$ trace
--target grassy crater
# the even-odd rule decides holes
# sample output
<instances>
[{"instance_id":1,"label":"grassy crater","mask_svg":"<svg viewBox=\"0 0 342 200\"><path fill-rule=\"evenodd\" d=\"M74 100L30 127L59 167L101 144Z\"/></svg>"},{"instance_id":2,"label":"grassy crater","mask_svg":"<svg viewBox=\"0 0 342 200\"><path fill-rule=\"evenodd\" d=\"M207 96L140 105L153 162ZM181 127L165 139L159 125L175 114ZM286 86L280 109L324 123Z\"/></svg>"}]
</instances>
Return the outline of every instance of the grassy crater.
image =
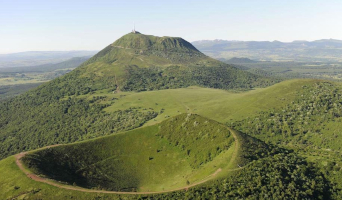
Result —
<instances>
[{"instance_id":1,"label":"grassy crater","mask_svg":"<svg viewBox=\"0 0 342 200\"><path fill-rule=\"evenodd\" d=\"M215 121L196 115L182 114L158 124L134 130L120 134L105 137L78 143L40 150L30 153L23 158L23 164L36 174L65 183L93 189L101 189L115 191L162 191L180 188L200 181L205 179L219 169L227 167L234 155L234 138L227 127Z\"/></svg>"}]
</instances>

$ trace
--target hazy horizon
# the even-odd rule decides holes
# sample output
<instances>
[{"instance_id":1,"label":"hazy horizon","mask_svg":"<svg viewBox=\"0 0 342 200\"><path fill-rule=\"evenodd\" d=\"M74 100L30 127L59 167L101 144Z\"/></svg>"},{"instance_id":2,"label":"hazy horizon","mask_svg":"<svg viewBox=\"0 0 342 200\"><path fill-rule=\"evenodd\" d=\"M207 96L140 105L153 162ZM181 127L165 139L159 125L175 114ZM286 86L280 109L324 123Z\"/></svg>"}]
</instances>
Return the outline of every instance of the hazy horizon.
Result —
<instances>
[{"instance_id":1,"label":"hazy horizon","mask_svg":"<svg viewBox=\"0 0 342 200\"><path fill-rule=\"evenodd\" d=\"M342 19L340 12L342 8L342 2L334 0L322 1L323 0L314 1L304 0L299 2L294 0L286 1L280 1L262 0L257 2L244 0L238 2L218 0L208 1L185 1L176 0L172 2L162 2L154 0L140 1L132 0L121 2L116 2L105 0L96 2L88 1L66 1L50 2L39 0L27 2L0 1L0 34L2 38L0 42L0 54L33 51L58 51L81 50L100 50L132 30L135 21L136 29L145 34L160 36L178 36L190 41L219 39L223 40L254 41L275 41L290 42L296 40L305 40L310 41L329 38L342 40L342 29L335 24Z\"/></svg>"},{"instance_id":2,"label":"hazy horizon","mask_svg":"<svg viewBox=\"0 0 342 200\"><path fill-rule=\"evenodd\" d=\"M308 42L312 42L320 40L337 40L342 42L342 40L340 40L332 38L326 39L328 38L321 38L323 39L311 40L295 40L286 42L284 41L275 40L271 41L263 40L258 41L256 40L236 40L218 39L204 39L200 40L190 41L191 43L201 41L212 41L216 40L220 41L239 42L274 42L276 41L284 43L289 43L303 41ZM0 55L13 54L19 53L34 52L59 52L78 51L100 51L101 49L82 49L76 50L72 49L69 49L65 50L31 50L27 51L11 52L8 53L4 52L0 52ZM104 48L106 47L101 48L103 49ZM160 37L162 37L161 35ZM119 39L118 37L117 39Z\"/></svg>"}]
</instances>

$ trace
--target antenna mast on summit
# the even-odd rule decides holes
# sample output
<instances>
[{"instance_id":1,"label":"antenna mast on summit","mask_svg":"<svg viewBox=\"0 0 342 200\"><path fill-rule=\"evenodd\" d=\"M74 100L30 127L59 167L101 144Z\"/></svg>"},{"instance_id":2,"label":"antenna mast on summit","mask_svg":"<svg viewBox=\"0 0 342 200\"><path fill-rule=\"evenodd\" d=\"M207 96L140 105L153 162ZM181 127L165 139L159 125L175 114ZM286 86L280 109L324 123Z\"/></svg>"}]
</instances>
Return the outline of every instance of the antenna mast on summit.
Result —
<instances>
[{"instance_id":1,"label":"antenna mast on summit","mask_svg":"<svg viewBox=\"0 0 342 200\"><path fill-rule=\"evenodd\" d=\"M138 34L140 32L136 31L135 26L135 21L134 24L133 28L132 33L137 33Z\"/></svg>"},{"instance_id":2,"label":"antenna mast on summit","mask_svg":"<svg viewBox=\"0 0 342 200\"><path fill-rule=\"evenodd\" d=\"M135 21L134 24L133 28L132 33L136 33L135 28Z\"/></svg>"}]
</instances>

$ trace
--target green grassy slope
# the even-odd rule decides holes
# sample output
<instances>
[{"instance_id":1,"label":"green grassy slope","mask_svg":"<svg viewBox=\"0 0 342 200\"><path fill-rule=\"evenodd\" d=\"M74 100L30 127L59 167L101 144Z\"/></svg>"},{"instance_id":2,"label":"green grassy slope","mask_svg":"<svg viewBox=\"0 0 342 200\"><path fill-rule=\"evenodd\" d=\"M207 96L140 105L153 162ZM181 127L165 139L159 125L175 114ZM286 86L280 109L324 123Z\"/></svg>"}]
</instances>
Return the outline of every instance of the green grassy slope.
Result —
<instances>
[{"instance_id":1,"label":"green grassy slope","mask_svg":"<svg viewBox=\"0 0 342 200\"><path fill-rule=\"evenodd\" d=\"M338 125L334 120L338 122L340 117L340 90L332 84L314 80L293 80L280 83L270 87L241 92L213 89L250 89L257 86L267 86L277 81L273 79L266 79L215 61L197 52L195 48L179 38L160 38L138 34L128 34L99 53L71 73L40 86L36 89L0 104L0 159L21 151L32 150L46 145L79 141L132 129L145 125L153 125L115 136L38 151L26 162L32 170L71 184L75 183L84 187L114 190L162 191L166 188L177 188L200 180L219 169L232 169L238 167L242 172L236 173L237 186L228 177L231 173L219 173L217 183L197 187L188 192L182 191L155 196L162 199L187 195L193 198L207 198L211 195L221 198L266 198L275 193L284 198L292 194L298 198L330 198L332 186L326 177L336 183L341 176ZM5 199L23 194L32 199L39 198L46 199L51 195L63 198L76 198L79 193L36 183L29 182L23 173L18 174L11 157L0 161L5 175L0 177L1 193ZM295 149L300 154L322 165L321 172L296 155L263 143L236 131L241 137L237 140L240 144L231 144L232 140L229 133L220 129L223 125L208 126L204 119L192 114L199 114L222 123L233 125L241 131L271 143L278 143ZM324 131L337 140L326 140L323 135ZM118 196L103 195L98 198L118 198ZM84 199L96 197L86 194L80 194ZM161 122L171 116L175 116L182 113L187 113L174 118ZM127 145L130 141L135 141L134 145ZM20 185L19 179L26 180ZM324 125L330 127L318 129ZM126 196L123 198L140 198ZM177 159L169 159L168 155Z\"/></svg>"},{"instance_id":2,"label":"green grassy slope","mask_svg":"<svg viewBox=\"0 0 342 200\"><path fill-rule=\"evenodd\" d=\"M206 56L197 50L193 45L181 38L175 37L158 37L149 35L129 33L117 40L90 60L113 62L118 62L118 64L129 65L136 65L142 67L162 66L177 65L198 65L213 66L224 64L207 56ZM128 57L131 62L126 62Z\"/></svg>"},{"instance_id":3,"label":"green grassy slope","mask_svg":"<svg viewBox=\"0 0 342 200\"><path fill-rule=\"evenodd\" d=\"M193 87L185 88L143 92L122 92L117 94L109 93L105 90L89 95L81 96L90 100L99 96L105 96L109 99L116 98L116 103L106 108L105 112L113 112L119 109L124 109L132 107L136 107L142 110L151 108L156 111L162 111L155 119L148 122L147 125L160 122L169 117L177 115L181 113L195 113L218 121L222 123L243 119L247 117L253 117L261 111L273 108L279 108L293 101L296 96L296 91L300 91L303 85L316 83L318 80L288 80L270 87L264 88L260 88L245 92L233 92L216 89Z\"/></svg>"},{"instance_id":4,"label":"green grassy slope","mask_svg":"<svg viewBox=\"0 0 342 200\"><path fill-rule=\"evenodd\" d=\"M119 39L105 48L71 73L52 83L56 89L64 88L67 84L66 95L82 93L88 93L100 89L106 89L130 91L139 91L163 89L187 87L193 85L197 85L214 88L231 89L249 89L253 87L259 87L271 85L279 81L275 79L262 77L236 68L232 66L213 59L205 55L200 52L188 42L180 38L168 37L161 37L139 34L129 33Z\"/></svg>"},{"instance_id":5,"label":"green grassy slope","mask_svg":"<svg viewBox=\"0 0 342 200\"><path fill-rule=\"evenodd\" d=\"M131 108L136 107L141 107L139 115L144 116L138 122L125 120L136 127L146 120L156 115L142 114L150 111L153 113L149 108L159 112L162 108L166 110L156 118L156 122L165 119L165 116L174 116L181 113L187 112L186 105L194 112L217 120L225 123L228 119L238 117L240 118L262 108L266 108L270 105L277 105L279 101L276 96L281 93L285 99L290 98L292 93L291 88L304 83L307 81L290 82L290 81L265 89L259 89L247 92L236 93L202 88L196 88L172 90L155 91L138 93L122 93L114 94L110 91L106 90L84 96L76 98L74 97L63 99L59 99L63 90L52 90L45 85L36 90L6 102L0 106L3 111L0 113L1 127L2 155L9 155L9 152L17 152L31 149L50 144L71 142L84 139L98 135L110 134L125 127L119 128L120 120L116 121L117 124L101 126L102 120L97 123L90 123L95 119L99 119L98 115L109 120L108 116L120 116L118 115L132 116ZM26 137L29 138L24 140L25 144L18 143L19 137L14 136ZM33 132L41 136L38 138L32 137ZM265 99L270 102L268 105L262 104ZM99 112L107 107L107 113ZM63 126L64 123L74 125L72 126ZM83 97L89 98L83 101ZM148 124L153 124L153 120ZM95 114L89 114L90 111ZM96 97L94 101L93 96Z\"/></svg>"},{"instance_id":6,"label":"green grassy slope","mask_svg":"<svg viewBox=\"0 0 342 200\"><path fill-rule=\"evenodd\" d=\"M238 154L237 162L242 159L250 159L247 165L229 173L224 173L225 169L220 172L217 180L212 180L204 184L185 190L161 194L143 195L127 195L92 193L69 190L34 181L26 176L18 167L13 156L0 161L0 169L3 173L0 177L0 199L49 199L53 198L58 199L181 199L196 199L200 198L209 199L215 198L222 199L239 199L282 198L289 198L330 199L335 193L330 182L326 180L320 172L301 158L287 151L270 146L237 131L230 130L237 136L239 147L244 147ZM119 139L125 139L133 135L139 139L148 133L142 130L152 130L159 127L152 126L125 133L114 136L110 136L85 142L48 149L57 151L67 150L75 153L73 146L83 151L82 146L88 145L101 144L92 152L87 154L104 152L96 150L104 148L106 143L113 142L113 138L122 137ZM160 139L160 135L156 136L152 134L145 144L148 144L153 136ZM150 151L144 156L144 160L154 152ZM181 148L177 148L173 153L182 153ZM76 153L81 156L87 152L80 151ZM35 152L33 155L45 152L41 150ZM189 125L193 126L193 120L189 119ZM249 157L259 155L257 160ZM198 116L192 116L192 119L199 120ZM154 159L167 159L156 156ZM180 115L184 122L185 115ZM222 153L216 157L218 158L225 153ZM254 150L264 151L259 153ZM132 147L124 147L134 149L133 144ZM213 168L209 164L207 168ZM221 164L228 163L226 160ZM171 148L168 150L175 150L175 148ZM141 144L139 149L143 149ZM85 150L90 151L87 147ZM142 155L147 152L143 151ZM163 149L160 153L167 149Z\"/></svg>"},{"instance_id":7,"label":"green grassy slope","mask_svg":"<svg viewBox=\"0 0 342 200\"><path fill-rule=\"evenodd\" d=\"M135 106L142 111L151 107L158 111L166 107L161 116L149 122L150 125L165 119L165 115L177 115L178 108L182 112L204 113L205 116L218 119L222 122L231 122L225 119L231 117L233 121L240 120L247 116L253 119L269 108L281 109L297 99L300 92L305 92L307 87L314 87L322 81L306 80L290 80L268 88L239 93L231 93L226 91L194 87L185 89L136 93L128 92L129 93L109 94L104 90L92 95L85 95L80 97L102 104L107 104L108 99L117 98L114 105L126 107ZM255 140L248 137L246 141L247 145L242 145L249 147L246 151L258 156L250 159L258 159L258 163L247 165L240 173L234 173L237 177L227 178L231 173L226 174L222 171L217 182L209 183L205 186L199 186L184 192L175 192L163 195L148 196L148 198L158 198L162 199L175 198L186 195L195 198L203 197L214 192L217 197L250 198L257 196L260 198L264 195L278 194L278 196L294 194L303 198L320 198L335 195L331 185L325 177L338 182L338 171L325 171L319 172L312 166L297 156L286 153L278 156L268 157L265 152L253 153L266 148L262 145L250 150L253 145L249 145L248 141ZM8 173L0 180L4 188L0 191L5 199L23 192L28 192L27 196L33 199L37 198L48 199L49 195L53 195L62 199L74 198L85 199L91 199L97 197L101 199L116 199L120 196L105 194L97 195L60 189L40 183L32 182L28 185L25 184L30 180L23 174L19 176L12 157L0 162L4 164L3 171ZM336 157L331 156L338 152L319 150L307 158L322 164L325 169L336 169ZM223 163L224 154L219 154L216 159L206 164L208 170L214 166L235 168L238 164L242 166L238 158L233 162L220 165L212 162ZM301 182L291 182L288 178L302 172L295 170L299 165L303 171ZM213 104L210 108L203 102L194 102L201 97ZM127 195L119 198L135 199L140 197ZM306 186L314 183L320 185L311 189ZM231 157L231 148L227 151L227 158ZM170 104L170 108L165 106L172 102L177 102L175 99L181 103ZM309 156L305 152L300 151L300 155ZM278 173L286 169L294 169L283 173ZM234 184L234 180L239 180L239 185ZM193 173L193 177L198 177L198 173ZM41 189L37 192L33 191L34 188ZM276 149L271 155L278 154ZM116 109L106 111L111 113ZM215 170L205 172L210 174ZM20 180L26 180L22 185ZM271 166L280 166L275 169ZM247 174L256 174L251 177ZM265 174L274 174L269 177ZM279 187L273 187L276 183ZM333 200L339 197L333 196ZM297 189L291 191L293 187Z\"/></svg>"},{"instance_id":8,"label":"green grassy slope","mask_svg":"<svg viewBox=\"0 0 342 200\"><path fill-rule=\"evenodd\" d=\"M180 38L147 36L142 34L127 34L103 50L71 72L61 77L55 79L27 93L4 102L0 104L0 141L4 145L0 145L0 159L21 151L32 149L51 144L73 142L116 132L120 130L126 130L138 127L157 115L153 110L139 112L134 108L120 109L115 112L107 113L103 112L104 108L114 104L116 99L107 99L106 103L78 98L79 95L92 94L100 90L105 90L109 92L155 90L173 88L181 88L196 85L213 88L234 89L250 89L256 86L266 86L276 82L276 80L263 78L238 69L210 58L195 49L191 44ZM140 60L140 64L132 60Z\"/></svg>"},{"instance_id":9,"label":"green grassy slope","mask_svg":"<svg viewBox=\"0 0 342 200\"><path fill-rule=\"evenodd\" d=\"M292 101L295 95L294 90L301 89L302 84L310 84L316 81L308 80L291 80L263 89L258 89L246 92L234 93L221 90L194 87L182 89L144 92L139 93L125 92L114 94L110 91L104 90L91 94L75 97L60 99L61 90L51 90L45 85L36 90L5 102L0 105L0 125L0 140L2 144L0 148L2 158L13 153L33 149L51 144L72 142L138 127L149 120L148 125L162 121L169 116L173 116L187 112L196 113L224 123L242 119L247 116L253 117L259 111L271 108L278 108ZM152 120L156 115L159 111L158 117Z\"/></svg>"},{"instance_id":10,"label":"green grassy slope","mask_svg":"<svg viewBox=\"0 0 342 200\"><path fill-rule=\"evenodd\" d=\"M83 187L119 191L160 191L174 189L184 186L190 183L198 182L216 171L220 166L224 167L230 161L227 157L231 152L226 153L231 146L234 140L229 130L224 126L212 120L195 115L182 114L159 124L153 126L137 129L126 133L74 144L45 149L29 154L23 158L24 163L28 166L30 170L35 172L60 181L78 185ZM220 159L221 163L216 160L219 155L226 157L226 159ZM240 158L241 161L244 157L241 152ZM214 162L216 166L211 166L210 162Z\"/></svg>"}]
</instances>

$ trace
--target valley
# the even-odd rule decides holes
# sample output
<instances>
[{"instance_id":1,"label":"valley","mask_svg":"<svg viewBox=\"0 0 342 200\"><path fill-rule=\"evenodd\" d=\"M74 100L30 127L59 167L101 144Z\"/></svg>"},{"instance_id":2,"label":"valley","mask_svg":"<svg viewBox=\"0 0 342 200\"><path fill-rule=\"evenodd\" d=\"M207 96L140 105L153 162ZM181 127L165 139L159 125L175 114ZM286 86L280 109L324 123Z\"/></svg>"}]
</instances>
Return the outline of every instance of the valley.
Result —
<instances>
[{"instance_id":1,"label":"valley","mask_svg":"<svg viewBox=\"0 0 342 200\"><path fill-rule=\"evenodd\" d=\"M266 76L271 76L278 77L284 79L306 78L315 79L321 79L337 81L341 81L342 63L340 62L314 62L306 61L308 62L288 61L279 62L275 61L255 61L245 58L233 58L228 60L224 59L219 59L224 62L235 65L239 68L252 73L259 74L263 74Z\"/></svg>"},{"instance_id":2,"label":"valley","mask_svg":"<svg viewBox=\"0 0 342 200\"><path fill-rule=\"evenodd\" d=\"M87 56L85 57L78 57L72 58L62 62L56 63L51 63L42 65L32 66L10 67L4 68L0 68L0 101L6 99L10 98L25 92L29 90L37 87L41 84L63 75L71 71L90 58Z\"/></svg>"}]
</instances>

